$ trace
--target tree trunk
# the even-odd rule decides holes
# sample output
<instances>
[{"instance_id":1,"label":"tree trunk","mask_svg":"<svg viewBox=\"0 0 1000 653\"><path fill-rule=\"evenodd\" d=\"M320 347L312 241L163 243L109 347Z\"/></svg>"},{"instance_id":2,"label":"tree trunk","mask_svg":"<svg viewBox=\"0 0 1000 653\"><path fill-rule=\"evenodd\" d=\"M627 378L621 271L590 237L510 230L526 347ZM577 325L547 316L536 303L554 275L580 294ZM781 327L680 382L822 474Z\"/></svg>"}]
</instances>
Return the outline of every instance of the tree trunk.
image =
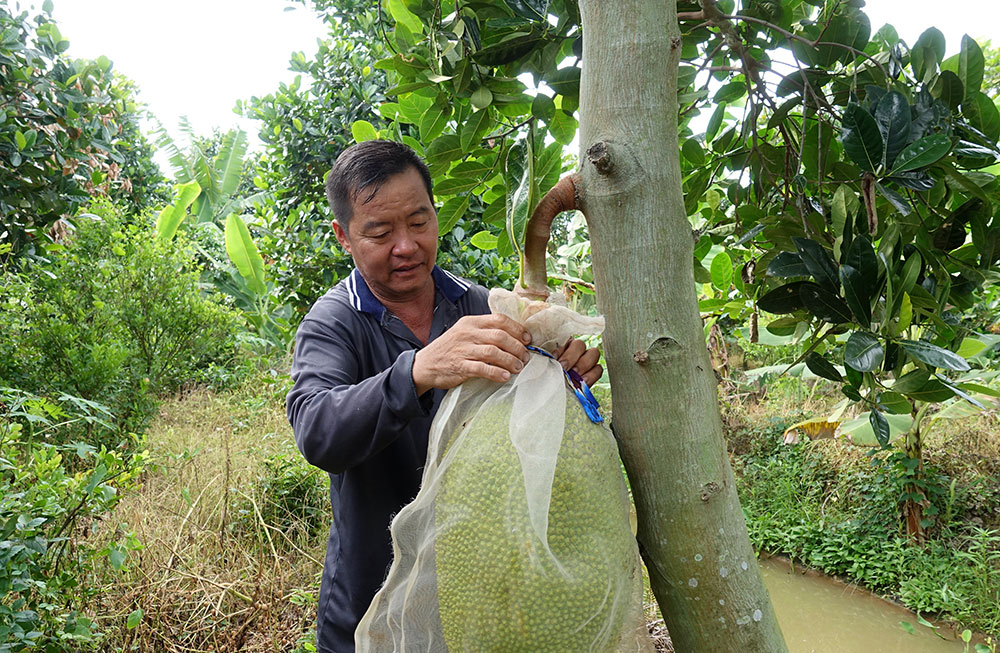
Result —
<instances>
[{"instance_id":1,"label":"tree trunk","mask_svg":"<svg viewBox=\"0 0 1000 653\"><path fill-rule=\"evenodd\" d=\"M677 129L676 80L681 41L677 26L675 0L580 0L584 39L583 73L581 91L581 168L578 204L589 220L599 308L609 322L604 342L614 397L613 429L617 435L638 511L638 539L655 594L677 651L777 652L787 651L750 544L722 433L715 376L709 361L694 285L692 231L683 207Z\"/></svg>"}]
</instances>

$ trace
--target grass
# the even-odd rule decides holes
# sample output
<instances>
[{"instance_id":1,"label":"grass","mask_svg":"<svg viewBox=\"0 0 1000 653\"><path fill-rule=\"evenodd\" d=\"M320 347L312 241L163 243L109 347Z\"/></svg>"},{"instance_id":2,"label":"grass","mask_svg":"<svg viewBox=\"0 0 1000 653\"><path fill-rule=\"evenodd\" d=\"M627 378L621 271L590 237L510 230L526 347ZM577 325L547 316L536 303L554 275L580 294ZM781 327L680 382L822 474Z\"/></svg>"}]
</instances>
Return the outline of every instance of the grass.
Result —
<instances>
[{"instance_id":1,"label":"grass","mask_svg":"<svg viewBox=\"0 0 1000 653\"><path fill-rule=\"evenodd\" d=\"M282 406L287 383L279 378L266 383L249 384L237 391L219 394L204 390L192 391L165 402L146 439L155 467L139 491L124 499L108 523L119 529L134 530L142 548L132 553L125 576L108 579L101 606L95 606L110 647L130 651L289 651L306 644L312 627L326 537L315 525L315 513L283 513L276 486L308 497L325 499L325 476L302 463L287 465L284 461L300 461ZM141 610L139 623L130 629L127 616Z\"/></svg>"},{"instance_id":2,"label":"grass","mask_svg":"<svg viewBox=\"0 0 1000 653\"><path fill-rule=\"evenodd\" d=\"M933 489L930 499L938 514L924 547L913 546L905 535L896 504L901 489L893 455L855 446L841 440L804 441L795 445L782 444L783 429L798 420L826 415L837 398L798 379L781 379L767 387L767 398L729 400L725 413L732 460L751 537L757 548L786 554L807 565L863 585L899 601L911 609L938 616L995 636L1000 628L1000 429L995 411L960 421L939 420L924 440L925 474Z\"/></svg>"}]
</instances>

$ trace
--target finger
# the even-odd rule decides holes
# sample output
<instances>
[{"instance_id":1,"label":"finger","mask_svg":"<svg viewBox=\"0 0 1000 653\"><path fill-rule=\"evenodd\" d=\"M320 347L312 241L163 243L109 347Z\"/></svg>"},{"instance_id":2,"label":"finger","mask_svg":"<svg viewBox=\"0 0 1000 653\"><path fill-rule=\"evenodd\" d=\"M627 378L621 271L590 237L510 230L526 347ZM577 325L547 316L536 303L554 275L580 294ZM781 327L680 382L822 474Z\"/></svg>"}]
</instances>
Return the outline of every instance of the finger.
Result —
<instances>
[{"instance_id":1,"label":"finger","mask_svg":"<svg viewBox=\"0 0 1000 653\"><path fill-rule=\"evenodd\" d=\"M511 353L500 348L489 345L484 345L477 348L476 352L478 360L492 366L501 368L511 373L519 373L523 368L527 361L522 357Z\"/></svg>"},{"instance_id":2,"label":"finger","mask_svg":"<svg viewBox=\"0 0 1000 653\"><path fill-rule=\"evenodd\" d=\"M583 375L596 366L600 359L600 351L594 347L586 350L575 363L574 368L577 372Z\"/></svg>"},{"instance_id":3,"label":"finger","mask_svg":"<svg viewBox=\"0 0 1000 653\"><path fill-rule=\"evenodd\" d=\"M578 363L579 360L586 350L586 346L584 342L577 339L572 339L566 346L563 352L557 359L565 370L576 367L579 372Z\"/></svg>"},{"instance_id":4,"label":"finger","mask_svg":"<svg viewBox=\"0 0 1000 653\"><path fill-rule=\"evenodd\" d=\"M507 381L511 378L511 372L500 367L495 366L483 361L467 361L463 371L465 378L462 383L472 378L481 378L493 381L499 383L503 383Z\"/></svg>"},{"instance_id":5,"label":"finger","mask_svg":"<svg viewBox=\"0 0 1000 653\"><path fill-rule=\"evenodd\" d=\"M591 387L598 382L603 374L603 368L599 365L595 365L587 372L581 375L588 387Z\"/></svg>"},{"instance_id":6,"label":"finger","mask_svg":"<svg viewBox=\"0 0 1000 653\"><path fill-rule=\"evenodd\" d=\"M492 347L507 353L525 363L530 359L530 355L524 343L508 332L499 328L492 328L488 329L482 329L472 336L472 341Z\"/></svg>"},{"instance_id":7,"label":"finger","mask_svg":"<svg viewBox=\"0 0 1000 653\"><path fill-rule=\"evenodd\" d=\"M523 344L529 344L531 341L531 337L527 330L520 324L508 316L497 314L493 314L485 316L481 316L481 326L500 329L504 331Z\"/></svg>"}]
</instances>

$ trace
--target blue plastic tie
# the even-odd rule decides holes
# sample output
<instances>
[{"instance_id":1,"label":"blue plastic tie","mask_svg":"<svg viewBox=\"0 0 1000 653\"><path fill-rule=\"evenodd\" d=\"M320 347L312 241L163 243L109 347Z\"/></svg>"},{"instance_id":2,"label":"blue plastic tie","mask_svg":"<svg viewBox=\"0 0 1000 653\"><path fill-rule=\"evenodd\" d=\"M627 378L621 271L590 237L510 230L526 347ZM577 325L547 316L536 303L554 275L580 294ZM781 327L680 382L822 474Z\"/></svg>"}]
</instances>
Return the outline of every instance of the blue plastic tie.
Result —
<instances>
[{"instance_id":1,"label":"blue plastic tie","mask_svg":"<svg viewBox=\"0 0 1000 653\"><path fill-rule=\"evenodd\" d=\"M570 370L564 370L564 374L569 380L573 388L575 396L583 408L590 421L594 423L603 423L604 419L600 412L600 408L599 404L586 383L580 374L571 368ZM542 349L529 345L526 349L545 356L553 360L557 359L546 351Z\"/></svg>"}]
</instances>

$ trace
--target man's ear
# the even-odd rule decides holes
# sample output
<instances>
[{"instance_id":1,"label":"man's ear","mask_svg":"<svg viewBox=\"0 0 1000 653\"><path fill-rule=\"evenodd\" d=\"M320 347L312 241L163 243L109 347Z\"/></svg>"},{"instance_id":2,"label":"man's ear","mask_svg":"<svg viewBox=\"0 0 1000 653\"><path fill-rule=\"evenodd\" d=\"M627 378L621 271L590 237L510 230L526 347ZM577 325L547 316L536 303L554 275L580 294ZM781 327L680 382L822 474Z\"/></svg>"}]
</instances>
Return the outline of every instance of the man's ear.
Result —
<instances>
[{"instance_id":1,"label":"man's ear","mask_svg":"<svg viewBox=\"0 0 1000 653\"><path fill-rule=\"evenodd\" d=\"M333 228L338 241L342 247L348 254L352 254L350 243L347 232L343 228L339 222L335 219L332 223Z\"/></svg>"}]
</instances>

